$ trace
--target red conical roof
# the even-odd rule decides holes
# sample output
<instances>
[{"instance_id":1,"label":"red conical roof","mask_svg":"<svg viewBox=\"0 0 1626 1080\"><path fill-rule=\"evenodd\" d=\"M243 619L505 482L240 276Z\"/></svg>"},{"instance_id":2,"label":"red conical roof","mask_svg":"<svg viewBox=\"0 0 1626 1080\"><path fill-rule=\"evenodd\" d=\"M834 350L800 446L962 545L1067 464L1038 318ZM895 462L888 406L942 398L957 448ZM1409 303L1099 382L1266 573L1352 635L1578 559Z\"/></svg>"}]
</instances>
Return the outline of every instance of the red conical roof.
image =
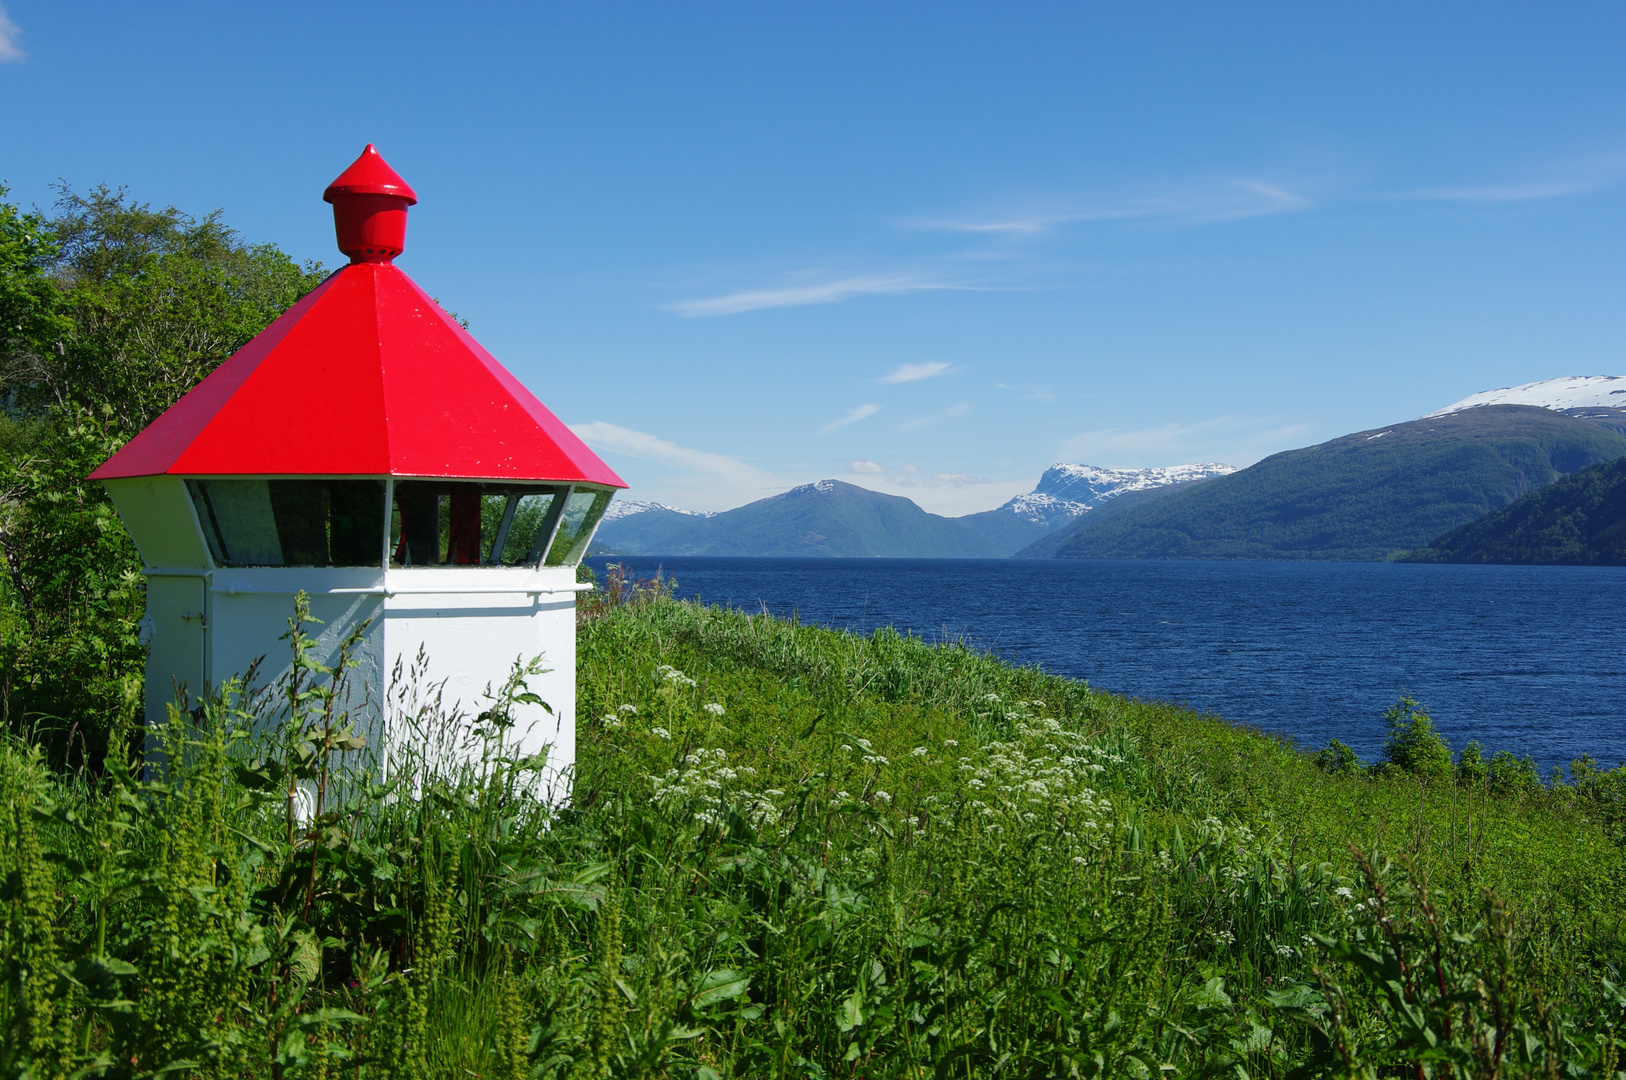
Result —
<instances>
[{"instance_id":1,"label":"red conical roof","mask_svg":"<svg viewBox=\"0 0 1626 1080\"><path fill-rule=\"evenodd\" d=\"M323 194L323 200L332 203L336 195L378 194L403 197L409 206L418 202L415 192L384 160L373 144L369 143L358 158L326 188Z\"/></svg>"},{"instance_id":2,"label":"red conical roof","mask_svg":"<svg viewBox=\"0 0 1626 1080\"><path fill-rule=\"evenodd\" d=\"M386 262L362 262L343 268L298 302L90 475L95 480L154 475L355 475L578 482L625 488L624 482L401 270Z\"/></svg>"}]
</instances>

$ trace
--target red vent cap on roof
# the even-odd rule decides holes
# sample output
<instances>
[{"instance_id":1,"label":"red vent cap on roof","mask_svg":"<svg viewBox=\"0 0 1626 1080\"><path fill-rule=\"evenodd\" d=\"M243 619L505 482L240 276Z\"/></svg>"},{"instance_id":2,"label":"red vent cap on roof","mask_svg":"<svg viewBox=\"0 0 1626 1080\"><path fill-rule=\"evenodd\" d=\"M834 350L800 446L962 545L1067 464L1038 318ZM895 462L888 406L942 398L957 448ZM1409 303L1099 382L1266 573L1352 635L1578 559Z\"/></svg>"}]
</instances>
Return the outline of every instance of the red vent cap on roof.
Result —
<instances>
[{"instance_id":1,"label":"red vent cap on roof","mask_svg":"<svg viewBox=\"0 0 1626 1080\"><path fill-rule=\"evenodd\" d=\"M415 192L385 161L372 144L368 144L360 156L326 188L322 197L333 205L338 246L354 262L389 262L403 251L408 207L418 201Z\"/></svg>"}]
</instances>

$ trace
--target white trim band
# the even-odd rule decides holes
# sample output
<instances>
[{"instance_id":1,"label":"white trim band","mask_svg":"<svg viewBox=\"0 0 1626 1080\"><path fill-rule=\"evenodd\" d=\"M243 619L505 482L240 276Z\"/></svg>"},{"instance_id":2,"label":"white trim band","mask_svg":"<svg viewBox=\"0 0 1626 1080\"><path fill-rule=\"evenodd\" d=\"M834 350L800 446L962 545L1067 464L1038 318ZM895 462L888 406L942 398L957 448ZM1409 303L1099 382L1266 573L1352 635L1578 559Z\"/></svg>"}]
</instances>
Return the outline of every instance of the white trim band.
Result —
<instances>
[{"instance_id":1,"label":"white trim band","mask_svg":"<svg viewBox=\"0 0 1626 1080\"><path fill-rule=\"evenodd\" d=\"M389 597L400 595L532 595L587 592L596 587L590 583L573 583L565 586L548 587L540 586L518 587L435 587L425 588L376 586L321 589L291 587L273 587L238 585L212 585L210 591L229 595L255 594L294 595L302 591L312 595L375 595Z\"/></svg>"}]
</instances>

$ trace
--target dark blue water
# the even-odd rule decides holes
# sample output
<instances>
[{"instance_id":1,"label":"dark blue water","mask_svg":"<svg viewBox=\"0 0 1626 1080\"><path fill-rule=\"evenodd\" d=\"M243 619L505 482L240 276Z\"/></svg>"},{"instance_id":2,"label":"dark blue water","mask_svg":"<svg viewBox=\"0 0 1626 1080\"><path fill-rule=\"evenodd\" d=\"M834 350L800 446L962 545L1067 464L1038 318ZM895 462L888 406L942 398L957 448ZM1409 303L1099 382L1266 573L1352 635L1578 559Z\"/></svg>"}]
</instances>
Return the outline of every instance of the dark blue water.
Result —
<instances>
[{"instance_id":1,"label":"dark blue water","mask_svg":"<svg viewBox=\"0 0 1626 1080\"><path fill-rule=\"evenodd\" d=\"M1348 563L1049 560L753 559L620 557L590 559L596 570L617 560L642 577L661 569L679 582L679 595L861 632L888 625L934 640L962 640L1016 662L1087 680L1092 686L1138 697L1176 702L1293 738L1312 749L1338 737L1371 761L1382 751L1384 711L1405 691L1423 703L1454 749L1478 738L1490 752L1505 748L1535 758L1544 771L1587 753L1613 767L1626 753L1626 568L1451 566Z\"/></svg>"}]
</instances>

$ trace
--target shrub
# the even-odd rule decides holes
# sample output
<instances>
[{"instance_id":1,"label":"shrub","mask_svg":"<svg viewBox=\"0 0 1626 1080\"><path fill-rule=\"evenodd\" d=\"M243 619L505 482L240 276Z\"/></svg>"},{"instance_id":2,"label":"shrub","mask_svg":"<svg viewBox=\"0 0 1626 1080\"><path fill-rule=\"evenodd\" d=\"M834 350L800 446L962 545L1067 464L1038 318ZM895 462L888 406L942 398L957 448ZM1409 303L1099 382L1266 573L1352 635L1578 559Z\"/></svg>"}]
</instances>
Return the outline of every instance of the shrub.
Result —
<instances>
[{"instance_id":1,"label":"shrub","mask_svg":"<svg viewBox=\"0 0 1626 1080\"><path fill-rule=\"evenodd\" d=\"M1334 776L1352 776L1362 771L1362 765L1358 756L1353 749L1337 739L1333 739L1313 758L1316 767L1324 773Z\"/></svg>"},{"instance_id":2,"label":"shrub","mask_svg":"<svg viewBox=\"0 0 1626 1080\"><path fill-rule=\"evenodd\" d=\"M1490 760L1487 771L1489 786L1499 794L1510 795L1527 794L1539 790L1542 786L1538 768L1534 760L1527 756L1522 758L1505 749L1497 751Z\"/></svg>"},{"instance_id":3,"label":"shrub","mask_svg":"<svg viewBox=\"0 0 1626 1080\"><path fill-rule=\"evenodd\" d=\"M1445 781L1452 777L1454 769L1451 751L1434 728L1432 721L1416 700L1404 694L1397 703L1383 714L1388 732L1383 761L1389 766L1427 781Z\"/></svg>"},{"instance_id":4,"label":"shrub","mask_svg":"<svg viewBox=\"0 0 1626 1080\"><path fill-rule=\"evenodd\" d=\"M1461 753L1458 765L1458 776L1463 783L1474 785L1483 784L1487 777L1487 768L1483 753L1483 745L1477 740L1471 740Z\"/></svg>"}]
</instances>

